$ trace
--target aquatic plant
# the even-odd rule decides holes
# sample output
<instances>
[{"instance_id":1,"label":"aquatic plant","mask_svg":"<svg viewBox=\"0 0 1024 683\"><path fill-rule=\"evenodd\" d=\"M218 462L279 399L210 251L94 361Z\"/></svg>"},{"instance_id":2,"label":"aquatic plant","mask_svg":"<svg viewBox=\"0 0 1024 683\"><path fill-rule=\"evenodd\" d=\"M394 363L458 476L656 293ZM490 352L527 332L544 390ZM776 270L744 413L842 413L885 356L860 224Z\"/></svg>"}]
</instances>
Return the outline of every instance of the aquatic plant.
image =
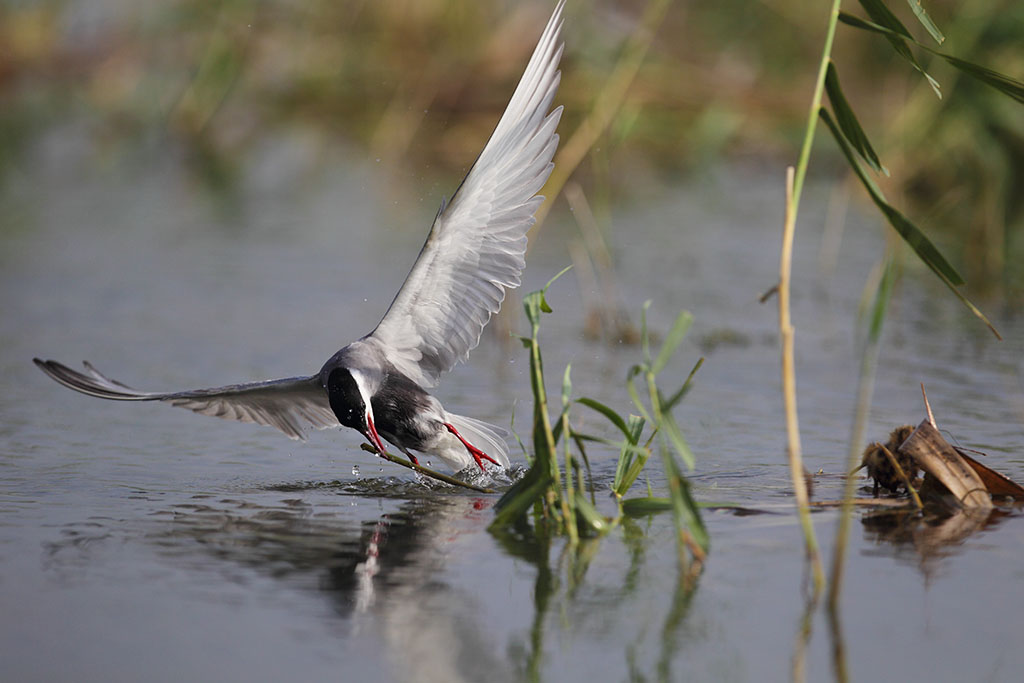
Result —
<instances>
[{"instance_id":1,"label":"aquatic plant","mask_svg":"<svg viewBox=\"0 0 1024 683\"><path fill-rule=\"evenodd\" d=\"M915 53L915 48L943 60L964 74L1024 104L1024 83L984 67L958 58L917 41L906 27L881 0L859 0L870 21L840 11L841 0L833 0L823 49L798 164L787 171L785 221L779 285L780 334L782 341L782 370L788 434L790 467L806 544L812 562L816 595L823 587L823 574L809 514L800 450L793 371L793 332L789 311L789 276L796 218L818 119L822 120L835 140L848 164L886 220L917 256L962 303L999 338L999 333L987 318L961 291L964 279L916 224L888 201L870 172L888 175L841 87L837 68L831 57L837 27L840 22L852 27L883 36L899 56L921 75L940 99L942 95L940 83L930 75ZM871 390L881 331L892 286L893 270L890 255L876 283L875 299L861 365L858 408L850 444L850 462L845 471L852 469L859 451ZM842 574L843 552L848 532L853 483L851 478L846 485L846 503L840 516L840 526L833 558L829 602L835 606ZM910 2L914 14L937 44L941 44L945 38L920 3ZM831 113L822 104L827 94Z\"/></svg>"},{"instance_id":2,"label":"aquatic plant","mask_svg":"<svg viewBox=\"0 0 1024 683\"><path fill-rule=\"evenodd\" d=\"M688 392L700 361L680 388L667 396L658 388L657 379L674 354L692 322L692 316L684 311L678 315L656 355L652 354L645 314L650 303L644 304L641 329L642 361L630 367L625 381L637 414L625 417L607 405L590 398L572 399L571 365L564 370L559 413L552 421L544 377L542 356L538 338L542 314L552 312L545 292L565 270L540 289L524 297L524 308L531 327L530 336L520 337L530 356L530 372L533 401L531 466L526 475L504 494L495 506L496 514L490 528L496 532L532 525L535 532L566 536L572 546L580 542L580 538L602 536L620 524L626 514L671 510L676 528L681 567L700 567L709 546L709 538L681 464L693 468L694 457L672 412ZM587 483L590 468L586 447L587 442L614 446L620 450L611 491L618 508L611 518L598 511L593 482ZM648 496L626 498L653 453L659 453L668 489L668 497L653 497L648 486ZM583 405L603 416L622 436L617 440L581 433L572 427L570 417L573 404Z\"/></svg>"}]
</instances>

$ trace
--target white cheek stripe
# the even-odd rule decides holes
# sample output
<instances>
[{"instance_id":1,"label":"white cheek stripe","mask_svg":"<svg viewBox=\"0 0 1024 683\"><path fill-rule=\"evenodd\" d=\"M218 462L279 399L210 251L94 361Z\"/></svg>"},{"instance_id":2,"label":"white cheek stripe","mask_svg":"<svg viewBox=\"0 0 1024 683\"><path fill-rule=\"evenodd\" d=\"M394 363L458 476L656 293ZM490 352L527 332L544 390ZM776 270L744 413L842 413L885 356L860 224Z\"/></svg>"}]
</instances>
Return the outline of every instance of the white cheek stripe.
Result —
<instances>
[{"instance_id":1,"label":"white cheek stripe","mask_svg":"<svg viewBox=\"0 0 1024 683\"><path fill-rule=\"evenodd\" d=\"M353 369L349 371L356 384L363 402L367 414L372 421L376 422L373 414L371 402L371 396L367 389L365 378L361 372Z\"/></svg>"}]
</instances>

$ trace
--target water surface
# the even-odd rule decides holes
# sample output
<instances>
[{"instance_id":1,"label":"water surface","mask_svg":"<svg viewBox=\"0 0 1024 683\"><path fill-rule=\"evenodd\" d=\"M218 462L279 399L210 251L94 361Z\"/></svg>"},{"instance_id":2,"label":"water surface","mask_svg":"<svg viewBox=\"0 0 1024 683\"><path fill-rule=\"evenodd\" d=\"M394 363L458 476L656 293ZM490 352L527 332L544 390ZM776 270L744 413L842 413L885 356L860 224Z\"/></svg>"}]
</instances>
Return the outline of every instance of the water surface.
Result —
<instances>
[{"instance_id":1,"label":"water surface","mask_svg":"<svg viewBox=\"0 0 1024 683\"><path fill-rule=\"evenodd\" d=\"M760 681L789 679L803 612L801 541L791 510L779 393L775 306L756 301L775 281L782 195L773 172L738 167L650 191L649 196L613 208L612 244L623 300L634 313L650 298L652 328L663 331L682 307L697 319L665 382L680 382L700 355L708 355L697 385L677 414L698 458L694 491L701 501L735 503L762 514L707 511L713 554L693 593L679 587L670 517L635 519L580 556L531 539L497 539L486 532L495 498L428 486L360 450L350 431L312 433L307 443L292 443L272 429L223 422L160 405L111 403L77 395L54 384L30 364L33 356L89 361L115 378L144 389L182 389L313 372L335 349L373 327L410 267L446 184L400 185L371 159L341 157L316 174L274 174L256 159L233 211L223 212L185 179L174 161L147 160L98 167L58 137L10 182L0 202L0 366L5 390L0 399L0 670L5 680L523 680L653 680ZM852 679L1017 680L1024 658L1019 642L1024 524L1014 511L996 519L931 525L888 523L857 514L838 634L817 613L806 653L808 680L830 680L839 644ZM922 416L919 383L925 382L941 425L965 445L986 450L990 466L1024 481L1021 319L992 301L987 306L1007 340L999 344L929 277L908 263L885 334L869 433L873 439ZM866 274L881 255L886 234L870 217L848 216L837 262L818 268L829 185L812 186L798 234L794 296L802 433L819 500L838 496L857 376L856 315ZM577 392L625 407L622 378L638 349L585 338L578 283L569 276L554 287L542 337L552 387L570 360ZM469 361L447 377L437 393L451 410L502 424L530 410L525 356L499 334L488 334ZM576 237L570 213L559 206L530 254L525 287L537 288L569 261L565 243ZM593 451L596 480L604 488L613 476L613 453ZM830 550L836 514L814 514L819 539Z\"/></svg>"}]
</instances>

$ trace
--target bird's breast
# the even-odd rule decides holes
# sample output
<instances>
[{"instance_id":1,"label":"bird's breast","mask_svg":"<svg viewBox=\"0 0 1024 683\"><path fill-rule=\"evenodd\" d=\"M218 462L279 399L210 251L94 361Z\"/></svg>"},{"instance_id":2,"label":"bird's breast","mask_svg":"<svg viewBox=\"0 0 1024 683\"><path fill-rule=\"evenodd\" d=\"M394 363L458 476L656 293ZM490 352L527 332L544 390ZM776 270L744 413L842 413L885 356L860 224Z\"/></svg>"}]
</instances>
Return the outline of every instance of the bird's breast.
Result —
<instances>
[{"instance_id":1,"label":"bird's breast","mask_svg":"<svg viewBox=\"0 0 1024 683\"><path fill-rule=\"evenodd\" d=\"M394 437L388 439L407 448L415 448L434 434L443 422L443 410L439 402L417 384L399 373L388 373L371 400L372 409L378 430Z\"/></svg>"}]
</instances>

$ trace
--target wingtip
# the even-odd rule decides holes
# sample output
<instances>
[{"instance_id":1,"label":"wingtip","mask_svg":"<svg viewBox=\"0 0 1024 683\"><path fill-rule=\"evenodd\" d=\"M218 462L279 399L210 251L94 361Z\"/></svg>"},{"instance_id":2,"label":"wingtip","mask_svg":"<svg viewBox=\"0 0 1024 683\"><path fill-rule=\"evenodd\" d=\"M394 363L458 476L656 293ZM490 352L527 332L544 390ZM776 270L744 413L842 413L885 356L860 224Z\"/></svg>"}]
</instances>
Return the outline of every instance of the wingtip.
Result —
<instances>
[{"instance_id":1,"label":"wingtip","mask_svg":"<svg viewBox=\"0 0 1024 683\"><path fill-rule=\"evenodd\" d=\"M39 369L51 375L54 368L58 368L63 367L60 363L52 359L42 359L38 357L33 357L33 362Z\"/></svg>"}]
</instances>

